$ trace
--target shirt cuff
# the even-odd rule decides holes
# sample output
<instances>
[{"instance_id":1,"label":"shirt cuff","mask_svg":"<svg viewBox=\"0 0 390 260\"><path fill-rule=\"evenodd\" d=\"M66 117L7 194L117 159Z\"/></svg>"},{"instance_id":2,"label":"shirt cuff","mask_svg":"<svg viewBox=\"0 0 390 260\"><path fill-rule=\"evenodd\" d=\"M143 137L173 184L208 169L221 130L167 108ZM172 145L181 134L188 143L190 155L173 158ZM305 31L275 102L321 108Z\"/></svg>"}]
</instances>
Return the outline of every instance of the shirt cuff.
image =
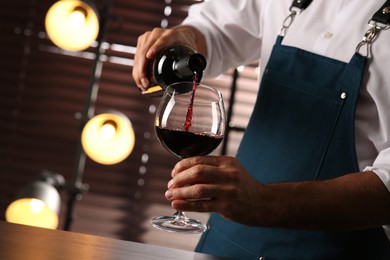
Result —
<instances>
[{"instance_id":1,"label":"shirt cuff","mask_svg":"<svg viewBox=\"0 0 390 260\"><path fill-rule=\"evenodd\" d=\"M388 171L383 169L380 169L375 167L369 166L364 169L364 171L371 171L375 173L381 180L390 192L390 175ZM389 241L390 241L390 225L384 225L386 226L382 226L385 233Z\"/></svg>"}]
</instances>

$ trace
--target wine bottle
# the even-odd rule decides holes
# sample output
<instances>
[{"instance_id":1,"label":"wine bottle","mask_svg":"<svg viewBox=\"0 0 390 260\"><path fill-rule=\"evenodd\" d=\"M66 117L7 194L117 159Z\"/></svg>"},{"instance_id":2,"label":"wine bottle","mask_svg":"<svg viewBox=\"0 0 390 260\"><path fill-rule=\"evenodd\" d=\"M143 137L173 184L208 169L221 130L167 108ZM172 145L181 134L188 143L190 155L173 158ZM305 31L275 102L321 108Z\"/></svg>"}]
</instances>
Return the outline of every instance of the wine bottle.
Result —
<instances>
[{"instance_id":1,"label":"wine bottle","mask_svg":"<svg viewBox=\"0 0 390 260\"><path fill-rule=\"evenodd\" d=\"M150 85L149 89L142 92L144 95L153 96L161 96L165 88L169 85L173 83L187 81L192 82L196 72L197 81L200 81L207 64L205 57L191 48L183 45L175 45L162 50L153 61L149 63L148 70Z\"/></svg>"}]
</instances>

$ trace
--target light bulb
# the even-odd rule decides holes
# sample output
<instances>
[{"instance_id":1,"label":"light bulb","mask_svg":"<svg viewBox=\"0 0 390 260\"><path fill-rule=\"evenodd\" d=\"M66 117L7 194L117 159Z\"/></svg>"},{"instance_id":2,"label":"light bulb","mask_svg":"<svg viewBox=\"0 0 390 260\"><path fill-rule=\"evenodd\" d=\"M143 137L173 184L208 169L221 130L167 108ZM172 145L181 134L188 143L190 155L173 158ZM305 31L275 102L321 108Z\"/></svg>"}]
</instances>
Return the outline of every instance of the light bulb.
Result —
<instances>
[{"instance_id":1,"label":"light bulb","mask_svg":"<svg viewBox=\"0 0 390 260\"><path fill-rule=\"evenodd\" d=\"M116 133L116 129L115 125L111 122L107 122L107 120L102 126L100 129L100 133L99 133L101 138L105 141L110 141L115 137Z\"/></svg>"},{"instance_id":2,"label":"light bulb","mask_svg":"<svg viewBox=\"0 0 390 260\"><path fill-rule=\"evenodd\" d=\"M76 29L82 28L84 26L86 19L86 11L81 10L81 8L76 8L69 16L69 22L70 26L71 26Z\"/></svg>"},{"instance_id":3,"label":"light bulb","mask_svg":"<svg viewBox=\"0 0 390 260\"><path fill-rule=\"evenodd\" d=\"M32 213L34 214L38 214L41 213L45 206L45 203L43 201L36 199L31 199L29 205L30 203L30 208Z\"/></svg>"}]
</instances>

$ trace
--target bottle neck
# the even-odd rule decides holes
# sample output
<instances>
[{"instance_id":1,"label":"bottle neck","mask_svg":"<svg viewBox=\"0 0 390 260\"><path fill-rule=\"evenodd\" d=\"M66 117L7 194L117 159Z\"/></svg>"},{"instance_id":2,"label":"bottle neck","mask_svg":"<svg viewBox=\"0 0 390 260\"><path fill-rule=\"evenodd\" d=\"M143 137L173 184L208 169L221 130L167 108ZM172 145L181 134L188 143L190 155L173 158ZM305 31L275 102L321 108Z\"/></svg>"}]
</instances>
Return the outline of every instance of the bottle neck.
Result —
<instances>
[{"instance_id":1,"label":"bottle neck","mask_svg":"<svg viewBox=\"0 0 390 260\"><path fill-rule=\"evenodd\" d=\"M178 77L184 78L186 77L193 76L195 72L199 75L201 75L206 67L206 60L204 56L198 53L195 53L181 58L173 63L173 69Z\"/></svg>"}]
</instances>

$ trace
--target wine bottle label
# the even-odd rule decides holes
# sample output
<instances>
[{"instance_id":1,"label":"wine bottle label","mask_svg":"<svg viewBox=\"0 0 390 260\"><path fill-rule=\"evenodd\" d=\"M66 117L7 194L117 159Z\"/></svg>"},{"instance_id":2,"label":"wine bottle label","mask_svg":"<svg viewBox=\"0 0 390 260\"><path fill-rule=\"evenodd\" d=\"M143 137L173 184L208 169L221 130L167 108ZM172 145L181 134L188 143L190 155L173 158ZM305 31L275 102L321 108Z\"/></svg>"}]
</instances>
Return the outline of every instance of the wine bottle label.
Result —
<instances>
[{"instance_id":1,"label":"wine bottle label","mask_svg":"<svg viewBox=\"0 0 390 260\"><path fill-rule=\"evenodd\" d=\"M154 97L154 96L158 97L162 96L163 92L164 91L162 87L158 85L154 85L156 86L153 86L144 91L142 91L142 94L150 97Z\"/></svg>"}]
</instances>

